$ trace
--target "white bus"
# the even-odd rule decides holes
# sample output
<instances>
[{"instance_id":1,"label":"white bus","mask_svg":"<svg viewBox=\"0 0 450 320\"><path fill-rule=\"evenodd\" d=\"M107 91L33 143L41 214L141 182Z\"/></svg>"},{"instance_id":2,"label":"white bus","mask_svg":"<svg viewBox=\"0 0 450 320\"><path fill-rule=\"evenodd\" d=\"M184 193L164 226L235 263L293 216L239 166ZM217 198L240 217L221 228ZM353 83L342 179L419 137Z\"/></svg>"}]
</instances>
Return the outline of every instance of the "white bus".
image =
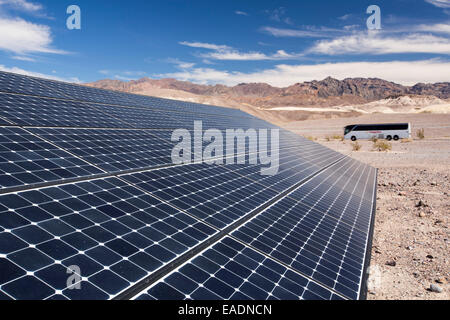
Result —
<instances>
[{"instance_id":1,"label":"white bus","mask_svg":"<svg viewBox=\"0 0 450 320\"><path fill-rule=\"evenodd\" d=\"M345 131L344 135L345 139L354 141L362 139L370 139L374 138L379 139L385 139L389 141L393 140L397 141L401 139L411 139L411 125L408 123L402 123L400 124L386 124L352 125L345 127Z\"/></svg>"}]
</instances>

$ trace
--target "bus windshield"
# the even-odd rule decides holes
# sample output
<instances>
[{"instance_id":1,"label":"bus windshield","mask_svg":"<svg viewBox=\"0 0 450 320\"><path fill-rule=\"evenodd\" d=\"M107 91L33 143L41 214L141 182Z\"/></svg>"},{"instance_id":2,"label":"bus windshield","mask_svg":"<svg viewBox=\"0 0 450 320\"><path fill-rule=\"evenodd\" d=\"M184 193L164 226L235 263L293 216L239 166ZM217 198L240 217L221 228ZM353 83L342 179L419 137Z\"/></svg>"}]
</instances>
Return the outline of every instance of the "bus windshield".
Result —
<instances>
[{"instance_id":1,"label":"bus windshield","mask_svg":"<svg viewBox=\"0 0 450 320\"><path fill-rule=\"evenodd\" d=\"M344 135L346 135L352 131L354 127L355 126L347 126L346 128L345 126L345 131Z\"/></svg>"}]
</instances>

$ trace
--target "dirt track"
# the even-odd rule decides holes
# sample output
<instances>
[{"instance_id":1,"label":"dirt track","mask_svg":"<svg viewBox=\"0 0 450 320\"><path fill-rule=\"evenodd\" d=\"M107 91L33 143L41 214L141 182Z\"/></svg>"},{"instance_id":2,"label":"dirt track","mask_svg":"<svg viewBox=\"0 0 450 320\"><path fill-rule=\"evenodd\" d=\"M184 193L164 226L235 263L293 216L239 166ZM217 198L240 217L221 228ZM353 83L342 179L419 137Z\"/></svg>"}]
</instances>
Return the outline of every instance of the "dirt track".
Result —
<instances>
[{"instance_id":1,"label":"dirt track","mask_svg":"<svg viewBox=\"0 0 450 320\"><path fill-rule=\"evenodd\" d=\"M450 268L449 241L450 237L449 224L450 202L450 115L421 114L407 115L376 114L357 118L320 120L291 123L285 127L304 135L316 138L319 143L379 168L379 177L376 221L372 254L372 277L370 282L368 299L450 299ZM415 136L416 129L425 128L425 140L416 140L406 143L392 142L392 151L386 152L373 151L373 142L359 142L363 148L358 152L353 152L351 142L327 141L326 136L340 134L344 125L362 123L388 123L391 122L412 122ZM438 285L444 292L438 293L428 291L431 284Z\"/></svg>"}]
</instances>

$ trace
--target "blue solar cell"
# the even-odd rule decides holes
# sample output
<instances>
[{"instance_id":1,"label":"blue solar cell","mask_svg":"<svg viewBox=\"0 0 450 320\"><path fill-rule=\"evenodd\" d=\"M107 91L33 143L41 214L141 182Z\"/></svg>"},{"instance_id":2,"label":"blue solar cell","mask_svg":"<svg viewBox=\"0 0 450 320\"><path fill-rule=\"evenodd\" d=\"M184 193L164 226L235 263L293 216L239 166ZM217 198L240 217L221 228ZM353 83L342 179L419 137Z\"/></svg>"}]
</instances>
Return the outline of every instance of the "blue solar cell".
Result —
<instances>
[{"instance_id":1,"label":"blue solar cell","mask_svg":"<svg viewBox=\"0 0 450 320\"><path fill-rule=\"evenodd\" d=\"M67 268L66 268L59 264L54 264L35 273L35 276L39 278L39 279L53 288L60 291L67 288L67 283L68 279Z\"/></svg>"},{"instance_id":2,"label":"blue solar cell","mask_svg":"<svg viewBox=\"0 0 450 320\"><path fill-rule=\"evenodd\" d=\"M26 274L26 271L14 264L8 260L4 259L0 259L0 270L2 270L2 272L0 272L0 285L2 285L5 283L10 282L10 281L18 278Z\"/></svg>"},{"instance_id":3,"label":"blue solar cell","mask_svg":"<svg viewBox=\"0 0 450 320\"><path fill-rule=\"evenodd\" d=\"M28 246L27 243L21 240L17 237L10 233L5 232L1 232L0 235L0 254L8 254L24 248Z\"/></svg>"},{"instance_id":4,"label":"blue solar cell","mask_svg":"<svg viewBox=\"0 0 450 320\"><path fill-rule=\"evenodd\" d=\"M66 289L63 291L63 295L72 300L105 300L111 297L107 293L90 283L91 282L83 281L80 284L81 289Z\"/></svg>"},{"instance_id":5,"label":"blue solar cell","mask_svg":"<svg viewBox=\"0 0 450 320\"><path fill-rule=\"evenodd\" d=\"M22 239L26 242L33 245L37 244L42 243L53 238L53 236L39 227L33 225L31 226L27 226L13 231L15 235L16 235Z\"/></svg>"},{"instance_id":6,"label":"blue solar cell","mask_svg":"<svg viewBox=\"0 0 450 320\"><path fill-rule=\"evenodd\" d=\"M55 261L36 249L30 247L10 254L6 257L27 271L35 271L40 269L53 263Z\"/></svg>"},{"instance_id":7,"label":"blue solar cell","mask_svg":"<svg viewBox=\"0 0 450 320\"><path fill-rule=\"evenodd\" d=\"M26 276L13 281L8 283L2 286L2 290L15 299L20 300L42 300L50 296L54 292L53 289L46 284L35 277L31 276ZM33 290L30 289L33 288Z\"/></svg>"},{"instance_id":8,"label":"blue solar cell","mask_svg":"<svg viewBox=\"0 0 450 320\"><path fill-rule=\"evenodd\" d=\"M108 270L104 270L96 274L89 278L89 281L110 295L115 295L127 288L130 284L130 283L114 273Z\"/></svg>"},{"instance_id":9,"label":"blue solar cell","mask_svg":"<svg viewBox=\"0 0 450 320\"><path fill-rule=\"evenodd\" d=\"M41 251L47 255L55 260L61 261L76 254L78 251L64 242L63 241L54 239L40 244L36 248Z\"/></svg>"}]
</instances>

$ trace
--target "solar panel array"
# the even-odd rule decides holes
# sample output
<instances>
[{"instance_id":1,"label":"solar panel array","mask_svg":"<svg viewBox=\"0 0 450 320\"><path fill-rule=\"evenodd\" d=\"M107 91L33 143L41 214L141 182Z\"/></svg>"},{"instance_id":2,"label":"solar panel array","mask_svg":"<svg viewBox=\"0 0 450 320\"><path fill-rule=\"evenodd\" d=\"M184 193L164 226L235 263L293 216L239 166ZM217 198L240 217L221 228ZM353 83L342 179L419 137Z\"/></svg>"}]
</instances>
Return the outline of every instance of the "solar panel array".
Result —
<instances>
[{"instance_id":1,"label":"solar panel array","mask_svg":"<svg viewBox=\"0 0 450 320\"><path fill-rule=\"evenodd\" d=\"M185 128L194 133L194 121L203 121L203 129L274 129L274 125L237 110L128 94L0 72L0 299L258 299L357 299L365 297L365 269L369 261L375 201L376 170L280 128L280 163L278 174L271 176L260 175L261 165L242 165L172 164L171 153L174 146L170 136L175 129ZM75 288L70 288L68 268L75 273Z\"/></svg>"}]
</instances>

